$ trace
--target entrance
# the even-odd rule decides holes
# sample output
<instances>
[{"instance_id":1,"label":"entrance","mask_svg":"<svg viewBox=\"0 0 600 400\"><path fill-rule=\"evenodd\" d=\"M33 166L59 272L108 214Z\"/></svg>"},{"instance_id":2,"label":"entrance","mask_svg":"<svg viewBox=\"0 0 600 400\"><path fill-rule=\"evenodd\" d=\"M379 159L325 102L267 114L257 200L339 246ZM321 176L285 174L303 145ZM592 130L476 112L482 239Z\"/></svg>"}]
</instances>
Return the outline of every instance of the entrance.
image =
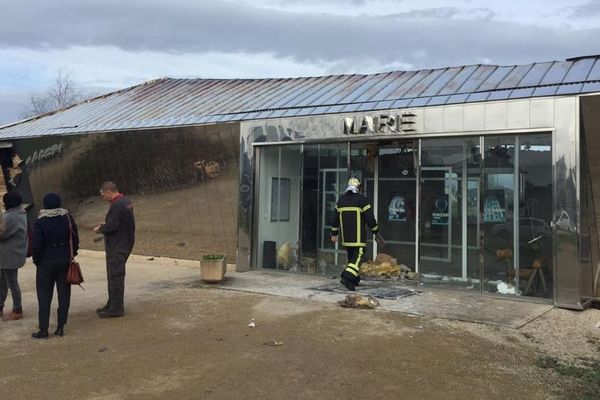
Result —
<instances>
[{"instance_id":1,"label":"entrance","mask_svg":"<svg viewBox=\"0 0 600 400\"><path fill-rule=\"evenodd\" d=\"M479 260L480 238L480 215L479 211L480 193L479 187L481 163L479 137L466 139L442 139L422 140L421 145L421 170L419 242L419 270L423 282L449 284L467 289L479 289L478 283L480 276Z\"/></svg>"},{"instance_id":2,"label":"entrance","mask_svg":"<svg viewBox=\"0 0 600 400\"><path fill-rule=\"evenodd\" d=\"M421 141L421 169L419 241L419 271L423 282L440 284L483 292L551 298L553 269L551 220L552 216L552 151L550 134L539 134L447 139L429 139Z\"/></svg>"},{"instance_id":3,"label":"entrance","mask_svg":"<svg viewBox=\"0 0 600 400\"><path fill-rule=\"evenodd\" d=\"M486 293L552 298L553 291L552 211L553 207L552 134L540 134L493 136L473 136L457 138L431 138L416 140L391 140L366 143L310 144L265 147L260 151L258 171L256 265L272 268L334 276L339 274L346 262L345 251L329 240L332 222L336 219L335 205L346 187L347 178L357 176L363 182L363 192L373 206L381 234L387 243L383 249L369 238L364 257L369 260L384 252L417 273L423 284L447 286Z\"/></svg>"},{"instance_id":4,"label":"entrance","mask_svg":"<svg viewBox=\"0 0 600 400\"><path fill-rule=\"evenodd\" d=\"M552 182L551 134L533 135L424 139L419 142L391 142L352 145L350 158L351 174L363 178L365 194L373 204L381 233L386 241L385 249L377 248L376 242L368 242L367 253L373 257L380 253L387 253L419 274L422 283L482 292L551 298L553 265L551 220Z\"/></svg>"}]
</instances>

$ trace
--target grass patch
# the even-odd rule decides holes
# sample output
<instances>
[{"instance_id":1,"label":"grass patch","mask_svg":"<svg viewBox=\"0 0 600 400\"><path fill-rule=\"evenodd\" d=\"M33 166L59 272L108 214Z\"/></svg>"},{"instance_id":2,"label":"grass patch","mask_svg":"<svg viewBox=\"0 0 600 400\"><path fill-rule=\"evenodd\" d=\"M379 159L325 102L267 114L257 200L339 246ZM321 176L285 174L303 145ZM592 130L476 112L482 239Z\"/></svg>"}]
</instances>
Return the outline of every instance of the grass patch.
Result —
<instances>
[{"instance_id":1,"label":"grass patch","mask_svg":"<svg viewBox=\"0 0 600 400\"><path fill-rule=\"evenodd\" d=\"M600 399L600 360L588 359L581 359L579 364L561 361L553 357L539 357L536 361L536 365L541 368L555 370L558 374L578 380L582 387L581 400L595 400Z\"/></svg>"}]
</instances>

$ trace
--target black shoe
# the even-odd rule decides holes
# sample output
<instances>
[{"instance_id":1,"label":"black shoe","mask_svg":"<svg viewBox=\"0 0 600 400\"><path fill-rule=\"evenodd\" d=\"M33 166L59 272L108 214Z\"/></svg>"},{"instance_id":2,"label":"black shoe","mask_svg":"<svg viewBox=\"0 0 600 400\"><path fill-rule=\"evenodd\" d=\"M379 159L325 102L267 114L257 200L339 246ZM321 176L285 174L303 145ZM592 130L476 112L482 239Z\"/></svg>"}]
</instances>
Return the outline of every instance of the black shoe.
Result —
<instances>
[{"instance_id":1,"label":"black shoe","mask_svg":"<svg viewBox=\"0 0 600 400\"><path fill-rule=\"evenodd\" d=\"M100 308L98 308L96 309L96 313L98 313L99 315L99 313L107 311L109 309L109 305L108 304Z\"/></svg>"},{"instance_id":2,"label":"black shoe","mask_svg":"<svg viewBox=\"0 0 600 400\"><path fill-rule=\"evenodd\" d=\"M48 331L46 330L40 330L37 332L35 332L31 334L32 337L38 339L44 338L48 338Z\"/></svg>"},{"instance_id":3,"label":"black shoe","mask_svg":"<svg viewBox=\"0 0 600 400\"><path fill-rule=\"evenodd\" d=\"M58 326L54 334L56 336L62 337L64 334L64 326Z\"/></svg>"},{"instance_id":4,"label":"black shoe","mask_svg":"<svg viewBox=\"0 0 600 400\"><path fill-rule=\"evenodd\" d=\"M113 318L122 317L125 315L124 312L115 312L107 310L105 311L98 312L98 316L101 318Z\"/></svg>"},{"instance_id":5,"label":"black shoe","mask_svg":"<svg viewBox=\"0 0 600 400\"><path fill-rule=\"evenodd\" d=\"M355 291L355 286L352 282L347 279L343 277L342 277L340 281L340 283L344 285L347 289L351 291Z\"/></svg>"}]
</instances>

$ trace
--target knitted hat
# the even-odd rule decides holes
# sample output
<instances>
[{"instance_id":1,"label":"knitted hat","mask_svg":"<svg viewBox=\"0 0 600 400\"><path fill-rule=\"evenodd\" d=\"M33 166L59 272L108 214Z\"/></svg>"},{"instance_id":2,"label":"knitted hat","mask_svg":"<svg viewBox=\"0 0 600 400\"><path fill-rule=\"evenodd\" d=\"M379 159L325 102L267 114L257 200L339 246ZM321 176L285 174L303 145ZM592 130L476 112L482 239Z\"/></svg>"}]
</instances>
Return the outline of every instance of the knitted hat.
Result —
<instances>
[{"instance_id":1,"label":"knitted hat","mask_svg":"<svg viewBox=\"0 0 600 400\"><path fill-rule=\"evenodd\" d=\"M60 208L61 206L61 199L59 195L55 193L51 192L48 192L43 198L43 207L46 209L53 209Z\"/></svg>"},{"instance_id":2,"label":"knitted hat","mask_svg":"<svg viewBox=\"0 0 600 400\"><path fill-rule=\"evenodd\" d=\"M9 192L5 194L4 193L3 199L4 205L7 210L18 206L22 204L22 199L20 195L18 193L14 192Z\"/></svg>"}]
</instances>

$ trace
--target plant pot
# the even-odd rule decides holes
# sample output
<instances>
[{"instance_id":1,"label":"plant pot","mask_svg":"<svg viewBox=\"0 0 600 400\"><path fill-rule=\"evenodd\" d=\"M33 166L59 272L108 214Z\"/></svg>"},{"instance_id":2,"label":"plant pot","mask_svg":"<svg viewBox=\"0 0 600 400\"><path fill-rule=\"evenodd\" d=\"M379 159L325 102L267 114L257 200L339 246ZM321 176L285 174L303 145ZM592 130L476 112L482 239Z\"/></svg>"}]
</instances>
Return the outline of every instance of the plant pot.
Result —
<instances>
[{"instance_id":1,"label":"plant pot","mask_svg":"<svg viewBox=\"0 0 600 400\"><path fill-rule=\"evenodd\" d=\"M220 259L201 260L201 280L205 282L212 283L220 282L224 279L226 268L225 258L224 257Z\"/></svg>"}]
</instances>

